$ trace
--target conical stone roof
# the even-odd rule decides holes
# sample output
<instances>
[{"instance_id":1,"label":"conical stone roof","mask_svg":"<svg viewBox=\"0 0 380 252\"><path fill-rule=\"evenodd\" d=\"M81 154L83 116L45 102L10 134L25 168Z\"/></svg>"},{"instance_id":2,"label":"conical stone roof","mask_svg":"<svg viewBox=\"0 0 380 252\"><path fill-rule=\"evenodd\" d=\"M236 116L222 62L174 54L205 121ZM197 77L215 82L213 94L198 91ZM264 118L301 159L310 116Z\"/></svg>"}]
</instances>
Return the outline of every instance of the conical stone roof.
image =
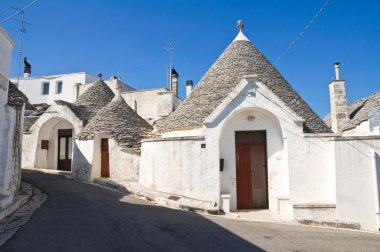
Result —
<instances>
[{"instance_id":1,"label":"conical stone roof","mask_svg":"<svg viewBox=\"0 0 380 252\"><path fill-rule=\"evenodd\" d=\"M327 126L281 75L277 70L255 46L240 31L237 37L228 47L206 73L191 93L189 97L178 107L178 109L162 120L158 121L156 125L159 131L168 131L178 129L187 129L202 126L204 121L222 102L236 87L245 75L250 75L257 74L259 81L265 85L301 118L305 119L304 128L304 132L309 133L326 133L331 131Z\"/></svg>"},{"instance_id":2,"label":"conical stone roof","mask_svg":"<svg viewBox=\"0 0 380 252\"><path fill-rule=\"evenodd\" d=\"M116 95L114 99L107 105L101 109L99 111L91 120L77 137L80 139L93 139L95 133L100 132L109 133L110 137L116 140L120 147L135 148L140 147L142 138L152 130L152 127L131 108L120 95Z\"/></svg>"},{"instance_id":3,"label":"conical stone roof","mask_svg":"<svg viewBox=\"0 0 380 252\"><path fill-rule=\"evenodd\" d=\"M78 97L77 101L73 104L67 102L63 105L67 105L85 125L90 121L92 117L94 117L99 110L111 102L111 101L115 96L113 92L106 83L102 80L100 75L98 80L82 94Z\"/></svg>"}]
</instances>

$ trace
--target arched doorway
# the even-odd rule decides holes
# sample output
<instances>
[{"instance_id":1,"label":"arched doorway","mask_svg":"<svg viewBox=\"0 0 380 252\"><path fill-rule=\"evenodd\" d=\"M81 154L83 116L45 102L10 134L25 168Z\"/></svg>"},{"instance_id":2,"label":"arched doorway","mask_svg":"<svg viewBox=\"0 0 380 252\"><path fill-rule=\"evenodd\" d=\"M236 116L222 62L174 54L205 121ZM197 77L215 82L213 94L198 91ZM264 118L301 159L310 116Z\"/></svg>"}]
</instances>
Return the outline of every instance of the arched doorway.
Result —
<instances>
[{"instance_id":1,"label":"arched doorway","mask_svg":"<svg viewBox=\"0 0 380 252\"><path fill-rule=\"evenodd\" d=\"M60 117L53 117L48 120L41 126L39 131L37 147L36 154L35 167L38 168L51 169L56 170L71 171L73 150L73 136L75 135L75 131L73 125L67 120Z\"/></svg>"},{"instance_id":2,"label":"arched doorway","mask_svg":"<svg viewBox=\"0 0 380 252\"><path fill-rule=\"evenodd\" d=\"M231 114L224 123L221 131L220 140L220 158L224 160L224 170L221 174L220 181L220 186L221 194L230 194L230 202L231 210L244 209L264 209L277 210L278 200L282 195L287 195L289 190L288 185L288 175L286 155L284 153L284 140L281 126L278 119L269 111L258 107L243 108Z\"/></svg>"}]
</instances>

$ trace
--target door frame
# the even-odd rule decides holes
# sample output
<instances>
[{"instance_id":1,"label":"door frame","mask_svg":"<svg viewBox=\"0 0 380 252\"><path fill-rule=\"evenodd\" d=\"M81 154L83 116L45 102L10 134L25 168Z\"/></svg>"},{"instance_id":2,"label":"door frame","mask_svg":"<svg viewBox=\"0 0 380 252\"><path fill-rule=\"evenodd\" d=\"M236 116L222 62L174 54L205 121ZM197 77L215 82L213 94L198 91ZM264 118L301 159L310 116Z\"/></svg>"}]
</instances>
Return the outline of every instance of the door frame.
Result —
<instances>
[{"instance_id":1,"label":"door frame","mask_svg":"<svg viewBox=\"0 0 380 252\"><path fill-rule=\"evenodd\" d=\"M265 164L265 181L266 197L267 203L266 207L259 208L255 208L253 207L248 209L269 209L269 193L268 168L269 170L268 163L268 159L267 150L268 146L267 137L267 131L265 130L243 130L241 131L235 131L235 175L236 181L235 185L236 197L236 209L238 209L239 211L238 204L238 188L237 163L238 147L236 147L240 144L241 145L258 146L256 145L264 146ZM237 143L237 135L247 133L245 134L254 133L259 133L257 132L262 132L264 136L264 142L247 141L247 143ZM252 173L251 176L251 187L252 193L253 195Z\"/></svg>"},{"instance_id":2,"label":"door frame","mask_svg":"<svg viewBox=\"0 0 380 252\"><path fill-rule=\"evenodd\" d=\"M72 159L73 158L69 157L68 149L69 151L69 143L68 138L71 137L72 139L72 145L73 143L73 129L58 129L57 132L57 143L58 141L57 150L57 154L56 158L57 162L56 169L58 170L67 171L71 171L72 167ZM60 151L61 146L60 145L60 138L65 138L66 143L65 146L65 154L66 158L64 159L69 159L70 161L70 170L65 170L59 169ZM73 146L71 146L71 150L73 151Z\"/></svg>"},{"instance_id":3,"label":"door frame","mask_svg":"<svg viewBox=\"0 0 380 252\"><path fill-rule=\"evenodd\" d=\"M109 178L110 176L110 170L109 153L110 155L109 146L109 138L103 137L101 138L100 139L100 176L104 178ZM104 157L103 156L103 142L106 142L107 144L107 155L106 159L107 163L107 169L104 168L103 165L103 158L106 158ZM104 173L103 172L104 170L107 170Z\"/></svg>"}]
</instances>

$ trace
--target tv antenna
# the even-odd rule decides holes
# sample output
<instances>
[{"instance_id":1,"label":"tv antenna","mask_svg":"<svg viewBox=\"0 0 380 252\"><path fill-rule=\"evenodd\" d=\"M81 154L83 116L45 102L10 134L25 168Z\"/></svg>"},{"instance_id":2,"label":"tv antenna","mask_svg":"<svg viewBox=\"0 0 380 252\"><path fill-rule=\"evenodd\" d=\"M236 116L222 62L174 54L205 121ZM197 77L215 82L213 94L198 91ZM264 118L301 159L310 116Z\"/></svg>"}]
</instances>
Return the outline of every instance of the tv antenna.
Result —
<instances>
[{"instance_id":1,"label":"tv antenna","mask_svg":"<svg viewBox=\"0 0 380 252\"><path fill-rule=\"evenodd\" d=\"M174 48L173 46L174 42L172 37L170 37L169 42L169 46L163 47L164 50L168 52L169 52L170 56L169 69L168 67L166 68L167 72L167 86L171 91L171 71L173 67L173 62Z\"/></svg>"},{"instance_id":2,"label":"tv antenna","mask_svg":"<svg viewBox=\"0 0 380 252\"><path fill-rule=\"evenodd\" d=\"M20 25L20 45L19 52L18 69L18 74L17 87L19 84L20 75L21 67L21 62L23 46L23 36L26 32L25 24L31 24L27 22L26 22L24 18L24 14L25 14L24 10L22 10L19 12L21 16Z\"/></svg>"}]
</instances>

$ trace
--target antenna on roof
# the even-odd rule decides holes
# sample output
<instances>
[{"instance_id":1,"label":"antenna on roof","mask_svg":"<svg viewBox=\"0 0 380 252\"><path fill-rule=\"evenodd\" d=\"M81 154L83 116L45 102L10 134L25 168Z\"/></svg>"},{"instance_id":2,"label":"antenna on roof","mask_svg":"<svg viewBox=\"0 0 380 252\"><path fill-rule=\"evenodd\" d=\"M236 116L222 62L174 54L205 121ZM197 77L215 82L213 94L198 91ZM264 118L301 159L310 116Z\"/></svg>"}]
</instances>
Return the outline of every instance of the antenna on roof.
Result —
<instances>
[{"instance_id":1,"label":"antenna on roof","mask_svg":"<svg viewBox=\"0 0 380 252\"><path fill-rule=\"evenodd\" d=\"M19 12L21 16L21 18L20 23L21 21L20 30L20 46L19 53L18 68L18 72L17 87L19 84L20 75L21 67L21 62L23 46L23 36L26 32L25 24L31 24L27 22L26 22L24 18L24 11L22 8Z\"/></svg>"},{"instance_id":2,"label":"antenna on roof","mask_svg":"<svg viewBox=\"0 0 380 252\"><path fill-rule=\"evenodd\" d=\"M169 41L169 46L165 47L163 47L164 50L169 52L170 56L169 70L167 66L167 86L171 91L171 71L173 67L173 62L174 48L173 46L174 42L172 36Z\"/></svg>"}]
</instances>

